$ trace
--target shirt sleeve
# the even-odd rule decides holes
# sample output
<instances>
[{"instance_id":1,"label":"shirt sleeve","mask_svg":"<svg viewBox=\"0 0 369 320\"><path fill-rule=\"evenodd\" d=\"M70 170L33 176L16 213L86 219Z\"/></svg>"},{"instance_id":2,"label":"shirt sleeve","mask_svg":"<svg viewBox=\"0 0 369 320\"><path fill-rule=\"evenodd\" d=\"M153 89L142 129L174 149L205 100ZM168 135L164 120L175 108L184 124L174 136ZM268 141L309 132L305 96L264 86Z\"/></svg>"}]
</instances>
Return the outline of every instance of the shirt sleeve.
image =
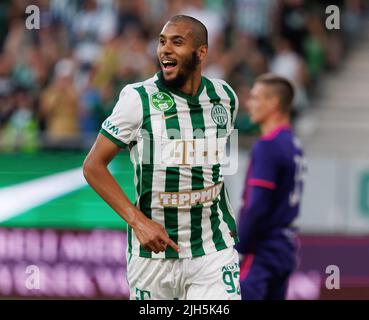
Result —
<instances>
[{"instance_id":1,"label":"shirt sleeve","mask_svg":"<svg viewBox=\"0 0 369 320\"><path fill-rule=\"evenodd\" d=\"M239 108L239 101L236 93L231 89L232 94L233 92L234 102L233 102L231 98L231 130L235 129L234 128L235 123ZM232 103L233 104L234 104L234 109L233 107Z\"/></svg>"},{"instance_id":2,"label":"shirt sleeve","mask_svg":"<svg viewBox=\"0 0 369 320\"><path fill-rule=\"evenodd\" d=\"M140 97L137 91L133 88L129 86L125 86L121 92L118 100L111 114L103 123L100 132L102 134L119 146L123 148L132 142L137 140L138 132L142 125L142 117L143 117Z\"/></svg>"},{"instance_id":3,"label":"shirt sleeve","mask_svg":"<svg viewBox=\"0 0 369 320\"><path fill-rule=\"evenodd\" d=\"M252 168L250 177L248 183L249 186L254 186L266 188L271 190L276 189L277 185L278 173L279 169L279 159L276 148L275 143L271 141L259 141L255 146L253 151L252 158Z\"/></svg>"},{"instance_id":4,"label":"shirt sleeve","mask_svg":"<svg viewBox=\"0 0 369 320\"><path fill-rule=\"evenodd\" d=\"M231 133L234 129L235 121L238 113L239 107L239 101L237 95L230 85L225 81L223 80L221 80L221 84L222 84L224 90L228 96L230 100L230 131Z\"/></svg>"}]
</instances>

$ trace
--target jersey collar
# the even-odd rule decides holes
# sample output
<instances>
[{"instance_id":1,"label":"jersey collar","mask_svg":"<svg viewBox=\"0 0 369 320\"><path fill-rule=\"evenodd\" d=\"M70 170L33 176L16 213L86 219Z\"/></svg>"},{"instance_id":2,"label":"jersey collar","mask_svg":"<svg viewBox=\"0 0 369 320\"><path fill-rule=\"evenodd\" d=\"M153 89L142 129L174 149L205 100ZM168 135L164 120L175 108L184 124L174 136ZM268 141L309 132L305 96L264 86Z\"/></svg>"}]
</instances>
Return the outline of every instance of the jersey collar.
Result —
<instances>
[{"instance_id":1,"label":"jersey collar","mask_svg":"<svg viewBox=\"0 0 369 320\"><path fill-rule=\"evenodd\" d=\"M260 138L263 140L271 140L275 138L281 131L286 130L292 130L291 125L281 125L267 133Z\"/></svg>"},{"instance_id":2,"label":"jersey collar","mask_svg":"<svg viewBox=\"0 0 369 320\"><path fill-rule=\"evenodd\" d=\"M162 88L172 93L185 99L190 102L195 103L197 100L198 102L199 97L203 90L205 85L205 81L204 77L201 77L201 80L200 85L195 96L192 96L187 94L183 92L182 91L167 87L161 80L161 76L162 72L160 71L156 73L156 75L158 79L157 84L159 88Z\"/></svg>"}]
</instances>

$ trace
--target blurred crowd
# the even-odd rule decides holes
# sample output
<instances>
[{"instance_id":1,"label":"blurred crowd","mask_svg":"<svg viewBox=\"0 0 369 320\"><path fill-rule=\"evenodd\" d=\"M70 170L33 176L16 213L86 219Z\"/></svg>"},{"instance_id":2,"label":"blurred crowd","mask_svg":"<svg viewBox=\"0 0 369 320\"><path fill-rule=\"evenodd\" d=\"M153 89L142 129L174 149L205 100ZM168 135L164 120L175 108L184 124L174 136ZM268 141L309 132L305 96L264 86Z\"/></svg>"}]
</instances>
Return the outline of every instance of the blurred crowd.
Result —
<instances>
[{"instance_id":1,"label":"blurred crowd","mask_svg":"<svg viewBox=\"0 0 369 320\"><path fill-rule=\"evenodd\" d=\"M0 151L31 151L43 148L88 148L96 136L102 121L110 114L120 91L125 84L140 81L152 76L158 69L156 54L157 39L163 25L171 16L178 14L190 15L204 22L209 32L209 54L204 67L205 76L225 79L234 87L240 99L241 109L236 125L242 132L249 133L257 129L249 122L243 107L253 81L259 74L269 71L288 77L295 86L294 117L297 117L309 107L309 101L322 74L338 68L351 42L359 32L361 23L367 4L366 0L319 1L315 0L100 0L2 0L0 4ZM335 3L340 9L341 30L328 30L325 25L326 18L325 7ZM36 5L40 11L40 29L27 29L25 22L29 16L26 12L27 5Z\"/></svg>"}]
</instances>

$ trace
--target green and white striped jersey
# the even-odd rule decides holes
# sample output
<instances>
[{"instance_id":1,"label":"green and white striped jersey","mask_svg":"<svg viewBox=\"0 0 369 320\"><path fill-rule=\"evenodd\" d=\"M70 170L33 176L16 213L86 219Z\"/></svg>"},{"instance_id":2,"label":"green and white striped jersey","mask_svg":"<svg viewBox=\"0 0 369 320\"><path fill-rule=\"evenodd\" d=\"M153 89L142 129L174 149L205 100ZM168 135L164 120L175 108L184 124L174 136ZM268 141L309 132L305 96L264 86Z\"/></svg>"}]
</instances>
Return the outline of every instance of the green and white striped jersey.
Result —
<instances>
[{"instance_id":1,"label":"green and white striped jersey","mask_svg":"<svg viewBox=\"0 0 369 320\"><path fill-rule=\"evenodd\" d=\"M201 78L201 84L196 95L192 96L168 88L160 81L159 73L146 81L125 86L111 115L104 121L100 132L121 147L129 145L131 157L135 169L136 205L146 216L163 225L171 239L180 246L179 254L168 246L166 251L157 254L146 251L140 244L132 229L128 226L128 253L149 258L180 258L200 256L232 246L238 241L234 216L223 181L220 162L224 152L226 141L233 128L238 108L238 98L231 88L224 80Z\"/></svg>"}]
</instances>

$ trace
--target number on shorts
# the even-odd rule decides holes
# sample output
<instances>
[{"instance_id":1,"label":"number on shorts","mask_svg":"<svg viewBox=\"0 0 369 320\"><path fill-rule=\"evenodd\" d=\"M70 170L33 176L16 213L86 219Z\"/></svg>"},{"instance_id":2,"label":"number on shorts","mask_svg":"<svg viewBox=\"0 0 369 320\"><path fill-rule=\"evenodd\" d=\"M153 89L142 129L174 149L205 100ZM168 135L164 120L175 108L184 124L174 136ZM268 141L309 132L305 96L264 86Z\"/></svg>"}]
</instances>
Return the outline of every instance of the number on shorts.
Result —
<instances>
[{"instance_id":1,"label":"number on shorts","mask_svg":"<svg viewBox=\"0 0 369 320\"><path fill-rule=\"evenodd\" d=\"M238 279L239 277L240 272L239 271L235 271L233 272L229 270L223 272L223 281L228 288L227 291L229 293L235 293L240 294L240 290L239 286L236 287L234 280L234 279ZM237 282L238 284L238 281Z\"/></svg>"}]
</instances>

